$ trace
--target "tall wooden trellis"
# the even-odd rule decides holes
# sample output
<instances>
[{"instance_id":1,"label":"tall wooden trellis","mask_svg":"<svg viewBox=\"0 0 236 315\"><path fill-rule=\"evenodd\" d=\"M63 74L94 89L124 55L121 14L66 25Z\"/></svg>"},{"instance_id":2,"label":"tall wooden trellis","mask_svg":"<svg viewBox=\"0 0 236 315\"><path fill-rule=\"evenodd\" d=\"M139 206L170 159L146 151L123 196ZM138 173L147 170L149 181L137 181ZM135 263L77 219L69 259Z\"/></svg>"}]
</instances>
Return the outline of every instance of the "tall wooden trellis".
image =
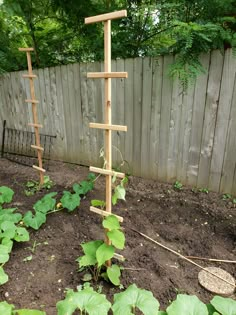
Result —
<instances>
[{"instance_id":1,"label":"tall wooden trellis","mask_svg":"<svg viewBox=\"0 0 236 315\"><path fill-rule=\"evenodd\" d=\"M26 52L28 68L28 74L24 74L22 78L29 78L31 99L28 99L24 101L27 103L31 103L32 105L33 122L28 123L29 126L34 127L35 137L35 144L31 144L31 147L37 151L38 160L39 166L33 165L33 168L39 171L40 181L40 185L42 185L44 181L44 177L45 169L43 169L42 156L44 149L40 144L40 139L39 128L40 128L44 127L42 125L38 123L37 106L39 102L37 99L36 101L34 84L33 80L38 77L37 76L33 74L32 67L31 55L30 52L35 50L32 48L19 48L19 52L20 51Z\"/></svg>"},{"instance_id":2,"label":"tall wooden trellis","mask_svg":"<svg viewBox=\"0 0 236 315\"><path fill-rule=\"evenodd\" d=\"M90 171L102 174L106 176L106 210L104 211L95 207L91 206L90 210L103 216L109 216L112 212L112 178L114 175L119 178L124 178L126 174L118 172L114 172L112 169L112 131L127 131L127 126L115 125L112 124L111 88L111 78L127 78L128 76L127 72L111 72L111 20L121 18L127 16L127 12L128 11L124 10L114 12L96 16L85 18L85 24L90 24L98 22L104 22L104 72L87 73L87 78L101 78L105 79L105 124L97 123L89 123L90 128L96 128L100 129L105 130L105 169L90 166ZM117 216L116 216L120 222L123 222L123 217ZM106 236L105 240L107 244L110 244L109 240ZM120 255L116 255L117 258Z\"/></svg>"}]
</instances>

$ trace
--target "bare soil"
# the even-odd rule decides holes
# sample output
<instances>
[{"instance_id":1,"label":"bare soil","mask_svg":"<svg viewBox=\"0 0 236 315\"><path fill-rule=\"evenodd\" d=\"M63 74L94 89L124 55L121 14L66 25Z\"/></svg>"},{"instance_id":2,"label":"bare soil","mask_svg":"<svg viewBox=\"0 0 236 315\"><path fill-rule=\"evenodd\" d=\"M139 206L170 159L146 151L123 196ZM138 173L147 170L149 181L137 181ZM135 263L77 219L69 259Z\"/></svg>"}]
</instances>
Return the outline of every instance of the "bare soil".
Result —
<instances>
[{"instance_id":1,"label":"bare soil","mask_svg":"<svg viewBox=\"0 0 236 315\"><path fill-rule=\"evenodd\" d=\"M151 242L134 232L131 228L139 231L186 256L197 256L221 259L236 260L236 209L231 201L222 201L222 195L210 192L208 194L187 188L177 191L170 185L131 176L127 189L126 202L121 202L114 209L115 213L124 217L123 225L126 237L126 247L122 253L126 259L123 265L125 269L122 274L122 283L125 288L134 282L141 288L151 290L163 308L181 292L197 295L203 302L207 302L214 296L201 287L198 282L198 268ZM71 213L63 212L48 215L46 223L37 231L30 230L31 240L26 243L15 244L10 260L4 267L10 278L9 282L0 287L0 301L4 300L14 304L19 308L38 308L46 311L48 315L56 315L56 302L64 298L66 288L76 289L82 282L83 273L79 273L76 258L82 254L80 243L97 239L103 239L103 233L100 216L89 211L90 200L104 198L104 180L101 176L96 183L95 189L86 196L78 209ZM0 159L0 185L6 185L15 191L13 204L23 213L32 209L33 204L44 195L46 191L41 191L30 197L26 197L24 193L24 184L30 179L38 180L37 173L32 168L13 163L4 159ZM64 190L72 187L73 183L78 182L86 178L88 173L88 168L81 166L59 162L52 162L48 174L56 185L50 190L58 192L58 200ZM229 272L232 276L236 277L235 264L217 263L201 261L195 261L204 266L218 266ZM97 284L93 283L94 287L99 286L111 299L113 294L121 290L101 281ZM33 255L29 249L35 241L42 244L37 246ZM25 262L22 260L32 254L32 261Z\"/></svg>"}]
</instances>

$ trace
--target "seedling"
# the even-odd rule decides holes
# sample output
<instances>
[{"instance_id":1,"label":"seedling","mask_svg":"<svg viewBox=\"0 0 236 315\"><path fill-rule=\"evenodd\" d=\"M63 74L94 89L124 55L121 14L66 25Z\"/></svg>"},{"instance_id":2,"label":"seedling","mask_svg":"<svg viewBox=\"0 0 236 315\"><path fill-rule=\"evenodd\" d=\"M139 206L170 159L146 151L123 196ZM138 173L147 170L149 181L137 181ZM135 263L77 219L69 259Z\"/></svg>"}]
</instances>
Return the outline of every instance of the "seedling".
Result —
<instances>
[{"instance_id":1,"label":"seedling","mask_svg":"<svg viewBox=\"0 0 236 315\"><path fill-rule=\"evenodd\" d=\"M222 199L225 200L223 201L228 200L232 198L231 194L225 193L227 194L223 194Z\"/></svg>"},{"instance_id":2,"label":"seedling","mask_svg":"<svg viewBox=\"0 0 236 315\"><path fill-rule=\"evenodd\" d=\"M101 240L92 241L87 243L81 244L82 248L84 252L84 256L80 257L76 260L79 264L80 271L84 268L89 268L93 276L93 280L97 282L100 277L102 277L106 280L111 282L118 287L120 284L120 280L121 270L119 266L115 264L107 267L106 262L114 257L115 252L115 248L119 249L123 249L125 244L125 237L122 231L120 231L120 225L118 220L116 216L110 215L103 220L103 227L107 230L106 234L109 241L110 245Z\"/></svg>"},{"instance_id":3,"label":"seedling","mask_svg":"<svg viewBox=\"0 0 236 315\"><path fill-rule=\"evenodd\" d=\"M208 194L209 192L208 188L201 188L200 187L199 192L202 192Z\"/></svg>"},{"instance_id":4,"label":"seedling","mask_svg":"<svg viewBox=\"0 0 236 315\"><path fill-rule=\"evenodd\" d=\"M175 188L173 189L180 190L181 190L183 186L183 184L181 182L177 181L176 181L173 186Z\"/></svg>"},{"instance_id":5,"label":"seedling","mask_svg":"<svg viewBox=\"0 0 236 315\"><path fill-rule=\"evenodd\" d=\"M26 196L31 196L38 192L40 189L44 189L48 190L52 188L54 184L52 180L51 181L49 176L44 176L44 180L42 185L37 181L31 180L27 182L25 186L27 188L24 191Z\"/></svg>"}]
</instances>

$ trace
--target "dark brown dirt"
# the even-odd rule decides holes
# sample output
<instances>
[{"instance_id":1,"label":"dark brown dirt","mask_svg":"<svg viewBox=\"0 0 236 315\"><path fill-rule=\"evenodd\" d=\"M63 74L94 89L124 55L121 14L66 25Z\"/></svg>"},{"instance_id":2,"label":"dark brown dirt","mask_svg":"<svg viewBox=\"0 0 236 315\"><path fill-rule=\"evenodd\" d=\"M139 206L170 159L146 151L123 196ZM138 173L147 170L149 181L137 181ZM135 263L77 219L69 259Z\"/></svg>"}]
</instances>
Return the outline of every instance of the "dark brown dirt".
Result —
<instances>
[{"instance_id":1,"label":"dark brown dirt","mask_svg":"<svg viewBox=\"0 0 236 315\"><path fill-rule=\"evenodd\" d=\"M126 246L122 254L127 258L123 267L132 269L123 270L122 283L125 287L132 283L136 283L139 287L151 290L164 308L180 292L197 295L203 302L207 302L213 297L199 285L197 278L199 269L139 235L129 228L134 228L184 255L200 256L221 259L236 260L236 209L231 201L223 201L221 195L214 193L193 192L190 188L185 188L180 191L174 190L172 185L159 183L154 181L131 177L127 190L127 202L122 202L114 208L114 212L124 217L124 226L126 237ZM89 211L90 200L104 197L104 181L100 177L93 191L81 202L81 206L72 213L60 212L47 216L47 222L37 232L31 231L31 240L27 243L15 244L10 261L6 264L5 269L11 279L8 283L0 287L0 301L5 300L22 308L36 308L45 310L48 315L56 315L56 302L64 298L66 288L75 288L82 283L82 274L77 272L76 258L82 254L80 244L81 242L103 238L103 231L101 227L101 217ZM24 193L24 184L30 179L37 179L37 175L33 169L0 159L0 185L10 186L15 191L14 203L22 213L32 209L32 205L46 193L40 192L33 196L27 198ZM56 185L50 191L57 191L59 197L64 189L71 188L72 184L86 178L89 170L85 167L58 162L52 163L48 173ZM203 266L219 266L236 277L235 264L215 263L196 261ZM120 290L100 281L103 291L110 297ZM31 254L29 248L35 241L42 244L37 246L31 261L24 262L23 259Z\"/></svg>"}]
</instances>

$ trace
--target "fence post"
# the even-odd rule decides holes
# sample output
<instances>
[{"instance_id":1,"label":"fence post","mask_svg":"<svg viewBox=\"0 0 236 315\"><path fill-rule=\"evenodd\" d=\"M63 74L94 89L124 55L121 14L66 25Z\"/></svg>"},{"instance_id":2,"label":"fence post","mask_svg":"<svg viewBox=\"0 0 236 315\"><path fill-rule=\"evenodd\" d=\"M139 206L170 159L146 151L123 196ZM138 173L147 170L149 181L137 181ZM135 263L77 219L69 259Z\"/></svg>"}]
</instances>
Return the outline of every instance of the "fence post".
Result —
<instances>
[{"instance_id":1,"label":"fence post","mask_svg":"<svg viewBox=\"0 0 236 315\"><path fill-rule=\"evenodd\" d=\"M2 141L1 154L1 158L5 157L4 156L4 151L5 137L5 132L6 124L6 120L4 120L3 123L3 128Z\"/></svg>"}]
</instances>

